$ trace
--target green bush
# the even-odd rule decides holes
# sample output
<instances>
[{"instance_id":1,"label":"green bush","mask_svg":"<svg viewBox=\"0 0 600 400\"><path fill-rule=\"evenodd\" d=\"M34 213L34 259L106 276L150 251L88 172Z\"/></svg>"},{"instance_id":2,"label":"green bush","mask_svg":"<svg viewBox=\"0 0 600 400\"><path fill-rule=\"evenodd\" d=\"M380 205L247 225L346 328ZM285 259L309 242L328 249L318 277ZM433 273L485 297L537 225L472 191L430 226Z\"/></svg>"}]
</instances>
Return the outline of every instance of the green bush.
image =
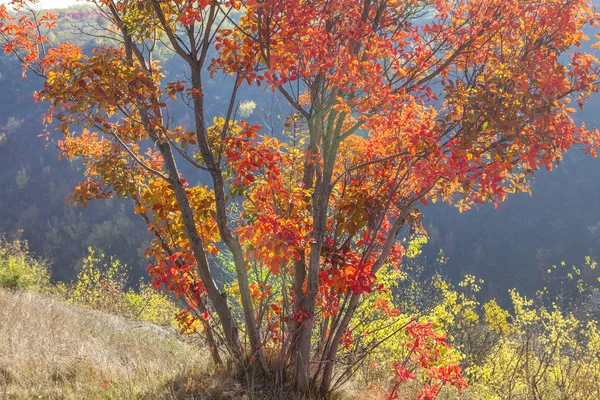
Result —
<instances>
[{"instance_id":1,"label":"green bush","mask_svg":"<svg viewBox=\"0 0 600 400\"><path fill-rule=\"evenodd\" d=\"M168 297L166 293L153 289L149 284L141 283L138 292L130 288L124 295L122 301L123 314L129 318L149 322L161 326L169 326L175 328L179 327L174 317L181 311L176 304Z\"/></svg>"},{"instance_id":2,"label":"green bush","mask_svg":"<svg viewBox=\"0 0 600 400\"><path fill-rule=\"evenodd\" d=\"M127 282L128 270L127 265L112 257L108 258L101 254L97 255L93 248L88 248L88 255L82 260L82 267L77 277L76 281L68 285L66 292L68 301L106 312L116 314L122 314L122 299L124 290Z\"/></svg>"},{"instance_id":3,"label":"green bush","mask_svg":"<svg viewBox=\"0 0 600 400\"><path fill-rule=\"evenodd\" d=\"M46 263L33 257L28 250L27 242L17 238L11 241L0 235L0 287L11 290L40 290L49 288L49 273Z\"/></svg>"},{"instance_id":4,"label":"green bush","mask_svg":"<svg viewBox=\"0 0 600 400\"><path fill-rule=\"evenodd\" d=\"M179 308L165 293L154 290L147 284L141 282L138 291L131 288L126 289L129 269L127 265L112 257L108 258L102 254L98 254L90 247L87 256L83 259L82 268L75 281L67 285L60 285L58 289L69 302L110 313L163 326L176 326L175 315L179 312Z\"/></svg>"}]
</instances>

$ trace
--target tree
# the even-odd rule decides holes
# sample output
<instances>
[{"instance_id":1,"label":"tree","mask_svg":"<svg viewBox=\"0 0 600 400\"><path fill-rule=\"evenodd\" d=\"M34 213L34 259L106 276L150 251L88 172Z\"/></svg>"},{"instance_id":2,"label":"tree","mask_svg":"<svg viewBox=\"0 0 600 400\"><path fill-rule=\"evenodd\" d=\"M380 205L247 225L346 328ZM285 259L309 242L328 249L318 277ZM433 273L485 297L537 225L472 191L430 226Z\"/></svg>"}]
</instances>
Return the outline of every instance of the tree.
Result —
<instances>
[{"instance_id":1,"label":"tree","mask_svg":"<svg viewBox=\"0 0 600 400\"><path fill-rule=\"evenodd\" d=\"M85 205L89 200L117 195L131 198L156 239L148 250L152 282L185 298L190 307L180 320L192 328L199 320L217 364L223 347L238 367L250 364L285 381L290 370L298 387L329 392L341 346L352 350L353 321L359 305L390 290L377 277L386 267L400 265L407 238L424 231L420 224L422 206L440 200L456 204L461 211L483 202L500 203L508 194L527 190L528 178L543 165L550 170L570 147L579 147L596 155L599 132L573 122L571 101L582 107L589 94L597 91L598 61L593 55L576 51L586 25L598 26L598 16L585 0L440 0L432 1L356 0L167 1L91 0L116 31L116 45L96 49L89 55L70 43L50 44L44 31L53 27L53 16L32 13L19 18L0 5L0 29L5 49L23 61L24 73L31 70L46 80L36 99L50 103L46 123L56 121L61 157L85 159L87 180L76 187L72 198ZM282 131L271 134L236 117L239 90L245 85L263 85L283 97L294 110ZM206 115L205 81L222 73L233 76L228 106L217 116ZM153 54L161 42L187 65L187 81L167 82ZM214 280L210 254L230 253L236 274L229 299ZM195 113L191 131L173 123L173 101L180 97ZM209 174L210 185L189 186L179 165ZM382 301L373 303L378 318L395 318L392 304ZM427 332L427 325L410 325L411 331ZM425 333L422 340L442 341L437 335ZM21 11L26 1L11 1ZM428 383L423 399L434 391Z\"/></svg>"}]
</instances>

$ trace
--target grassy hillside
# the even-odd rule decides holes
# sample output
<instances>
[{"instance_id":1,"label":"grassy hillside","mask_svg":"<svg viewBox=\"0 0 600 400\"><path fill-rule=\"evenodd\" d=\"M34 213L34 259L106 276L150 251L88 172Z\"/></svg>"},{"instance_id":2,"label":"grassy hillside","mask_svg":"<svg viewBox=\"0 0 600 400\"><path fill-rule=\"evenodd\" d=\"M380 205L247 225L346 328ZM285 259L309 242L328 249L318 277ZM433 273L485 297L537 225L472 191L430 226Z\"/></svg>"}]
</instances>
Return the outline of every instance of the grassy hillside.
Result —
<instances>
[{"instance_id":1,"label":"grassy hillside","mask_svg":"<svg viewBox=\"0 0 600 400\"><path fill-rule=\"evenodd\" d=\"M194 334L188 341L173 328L178 306L172 299L144 284L136 290L125 287L127 267L116 260L90 250L75 281L55 284L50 283L47 263L31 255L26 242L17 238L8 240L0 233L0 400L31 399L227 399L249 400L254 399L288 400L301 398L295 393L289 393L264 381L258 382L249 379L249 370L242 376L227 368L213 369L202 337Z\"/></svg>"},{"instance_id":2,"label":"grassy hillside","mask_svg":"<svg viewBox=\"0 0 600 400\"><path fill-rule=\"evenodd\" d=\"M0 288L0 400L42 399L49 400L113 399L118 400L196 400L213 399L250 400L254 399L285 400L300 399L297 394L274 391L263 386L243 386L234 380L230 371L214 372L209 365L209 352L195 344L186 343L174 330L66 303L61 300L34 292L13 292ZM356 398L355 394L349 396L338 392L333 399Z\"/></svg>"},{"instance_id":3,"label":"grassy hillside","mask_svg":"<svg viewBox=\"0 0 600 400\"><path fill-rule=\"evenodd\" d=\"M78 307L35 293L12 293L0 289L0 387L0 399L88 399L101 398L126 399L149 398L168 399L176 397L175 392L183 390L181 378L205 369L203 351L178 339L170 330L145 323L127 320L116 316Z\"/></svg>"}]
</instances>

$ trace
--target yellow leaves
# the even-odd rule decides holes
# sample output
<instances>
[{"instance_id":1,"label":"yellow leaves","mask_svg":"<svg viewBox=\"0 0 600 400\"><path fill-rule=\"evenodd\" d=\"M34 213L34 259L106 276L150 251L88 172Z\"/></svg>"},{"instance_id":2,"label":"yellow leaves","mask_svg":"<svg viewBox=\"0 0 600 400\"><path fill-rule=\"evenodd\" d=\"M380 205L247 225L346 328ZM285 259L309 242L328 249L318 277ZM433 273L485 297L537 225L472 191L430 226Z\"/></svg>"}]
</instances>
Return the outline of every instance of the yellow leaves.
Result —
<instances>
[{"instance_id":1,"label":"yellow leaves","mask_svg":"<svg viewBox=\"0 0 600 400\"><path fill-rule=\"evenodd\" d=\"M48 84L52 85L54 82L56 78L57 74L57 72L53 71L49 71L47 75L47 80Z\"/></svg>"},{"instance_id":2,"label":"yellow leaves","mask_svg":"<svg viewBox=\"0 0 600 400\"><path fill-rule=\"evenodd\" d=\"M197 143L196 133L193 131L185 131L182 126L178 126L172 130L168 130L167 133L171 139L177 143L180 143L181 147L185 149L189 144L196 145Z\"/></svg>"},{"instance_id":3,"label":"yellow leaves","mask_svg":"<svg viewBox=\"0 0 600 400\"><path fill-rule=\"evenodd\" d=\"M491 300L483 305L484 318L486 322L490 325L491 330L498 333L507 333L509 330L509 325L508 320L510 315L509 312L503 309L497 304L495 300Z\"/></svg>"},{"instance_id":4,"label":"yellow leaves","mask_svg":"<svg viewBox=\"0 0 600 400\"><path fill-rule=\"evenodd\" d=\"M145 186L139 188L140 204L135 210L136 213L145 213L151 216L154 226L148 228L161 230L168 227L174 240L173 247L187 248L189 244L181 216L178 202L170 185L162 180L148 180ZM218 250L213 244L220 241L219 231L215 220L216 216L214 192L204 185L185 189L195 218L198 232L204 241L207 251L214 252Z\"/></svg>"},{"instance_id":5,"label":"yellow leaves","mask_svg":"<svg viewBox=\"0 0 600 400\"><path fill-rule=\"evenodd\" d=\"M572 397L577 398L589 394L582 383L600 376L596 354L589 345L597 342L598 331L595 323L582 324L573 314L563 311L554 303L549 310L543 306L538 307L539 311L533 318L532 324L517 318L505 325L506 313L494 303L490 302L487 311L491 325L501 336L490 353L491 357L486 362L472 366L472 370L476 376L485 378L478 390L483 390L491 385L502 390L509 388L514 395L524 396L529 389L528 372L534 371L538 374L542 371L536 391L550 395L566 384L573 388ZM506 374L514 378L509 382L504 381ZM502 370L502 375L491 372Z\"/></svg>"},{"instance_id":6,"label":"yellow leaves","mask_svg":"<svg viewBox=\"0 0 600 400\"><path fill-rule=\"evenodd\" d=\"M409 242L408 248L406 250L406 257L410 259L418 257L422 252L422 248L428 241L427 236L423 234L419 234L412 238Z\"/></svg>"},{"instance_id":7,"label":"yellow leaves","mask_svg":"<svg viewBox=\"0 0 600 400\"><path fill-rule=\"evenodd\" d=\"M596 268L597 264L597 262L592 260L590 256L586 256L585 259L585 265L589 267L592 271L593 270Z\"/></svg>"}]
</instances>

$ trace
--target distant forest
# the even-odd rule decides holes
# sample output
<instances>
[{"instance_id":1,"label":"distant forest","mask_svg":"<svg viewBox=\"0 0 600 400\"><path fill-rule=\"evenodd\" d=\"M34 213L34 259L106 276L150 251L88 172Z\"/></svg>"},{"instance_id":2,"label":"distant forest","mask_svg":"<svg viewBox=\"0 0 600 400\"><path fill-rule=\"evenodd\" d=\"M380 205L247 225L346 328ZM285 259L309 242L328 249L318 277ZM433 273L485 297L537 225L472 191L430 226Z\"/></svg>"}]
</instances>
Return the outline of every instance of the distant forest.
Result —
<instances>
[{"instance_id":1,"label":"distant forest","mask_svg":"<svg viewBox=\"0 0 600 400\"><path fill-rule=\"evenodd\" d=\"M504 298L509 288L515 287L523 293L532 294L546 283L548 268L563 261L577 265L583 264L585 256L600 259L600 161L575 150L565 155L564 161L554 172L540 171L532 183L532 197L523 194L510 197L497 211L490 204L460 214L456 208L441 204L431 204L421 209L430 238L416 262L432 267L453 280L458 280L467 273L484 279L483 296ZM131 282L136 282L144 275L147 261L144 255L144 248L149 239L144 223L128 210L131 205L126 198L92 202L88 209L71 206L67 200L71 189L83 177L80 163L58 162L56 149L39 136L43 131L42 118L46 105L32 102L32 93L41 84L31 75L26 82L21 79L21 65L2 54L0 60L0 231L10 236L20 235L29 242L30 250L51 261L53 278L57 280L70 280L75 276L88 246L130 265L132 271ZM240 97L245 106L240 109L250 121L271 129L282 122L289 110L282 108L276 96L259 88L245 89ZM81 45L97 45L99 39L85 36L74 27L92 26L96 21L96 15L88 9L78 8L60 12L58 41L76 41ZM600 97L596 95L576 117L590 126L599 126ZM164 70L170 80L184 80L183 66L162 59ZM217 81L206 89L219 100L219 90L228 93L231 82ZM189 109L182 103L180 114L172 116L182 126L190 122ZM225 113L218 101L210 105L211 118ZM586 281L598 283L595 276L586 276ZM441 250L444 255L444 263L437 261Z\"/></svg>"}]
</instances>

